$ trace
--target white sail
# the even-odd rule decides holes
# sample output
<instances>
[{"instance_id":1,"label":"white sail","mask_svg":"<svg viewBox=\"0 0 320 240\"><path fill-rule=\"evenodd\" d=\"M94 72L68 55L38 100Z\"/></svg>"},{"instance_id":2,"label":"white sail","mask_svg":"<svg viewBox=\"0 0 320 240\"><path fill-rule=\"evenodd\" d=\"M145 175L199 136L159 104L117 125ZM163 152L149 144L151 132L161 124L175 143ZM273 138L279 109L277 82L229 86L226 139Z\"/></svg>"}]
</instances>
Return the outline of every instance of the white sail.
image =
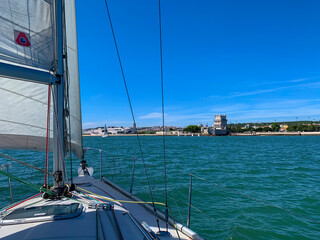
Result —
<instances>
[{"instance_id":1,"label":"white sail","mask_svg":"<svg viewBox=\"0 0 320 240\"><path fill-rule=\"evenodd\" d=\"M80 93L78 64L77 34L76 29L76 23L75 0L66 0L65 3L65 8L66 40L65 38L66 45L67 67L65 70L66 79L67 77L69 84L68 95L69 93L69 103L70 123L71 129L69 129L69 134L71 134L71 149L74 154L79 158L81 158L83 153L82 148L82 127L81 116ZM69 124L67 124L67 128L69 128Z\"/></svg>"},{"instance_id":2,"label":"white sail","mask_svg":"<svg viewBox=\"0 0 320 240\"><path fill-rule=\"evenodd\" d=\"M56 44L55 37L55 17L53 0L0 0L0 10L1 14L0 19L0 60L3 60L23 65L49 70L55 67L55 48Z\"/></svg>"},{"instance_id":3,"label":"white sail","mask_svg":"<svg viewBox=\"0 0 320 240\"><path fill-rule=\"evenodd\" d=\"M56 46L55 35L55 23L54 5L52 0L0 0L0 63L15 64L21 65L26 67L39 68L43 70L48 71L55 67L56 62L55 51ZM48 86L30 82L14 80L14 76L10 78L0 77L0 149L18 149L41 150L46 150L47 122L48 96ZM52 123L49 125L52 130Z\"/></svg>"},{"instance_id":4,"label":"white sail","mask_svg":"<svg viewBox=\"0 0 320 240\"><path fill-rule=\"evenodd\" d=\"M28 67L39 68L46 71L51 70L56 62L55 51L56 46L55 42L54 11L54 5L52 0L0 0L0 11L5 14L0 16L0 61L9 64L16 64ZM0 149L22 149L43 151L46 150L48 99L48 85L18 80L11 76L10 78L0 77ZM66 50L65 78L68 82L68 92L69 98L66 99L70 116L70 126L69 119L66 119L66 127L71 137L71 149L76 156L82 158L82 140L79 80L75 12L75 5L73 0L65 1L65 52ZM52 136L54 111L52 94L51 92L49 126L50 143L52 140ZM25 33L30 44L20 45L15 37L18 31ZM52 144L49 144L49 151L52 151Z\"/></svg>"},{"instance_id":5,"label":"white sail","mask_svg":"<svg viewBox=\"0 0 320 240\"><path fill-rule=\"evenodd\" d=\"M47 122L48 96L48 86L29 82L18 81L4 78L0 78L0 100L1 104L0 111L0 149L23 149L44 151L46 148ZM50 130L52 128L52 116L51 118Z\"/></svg>"}]
</instances>

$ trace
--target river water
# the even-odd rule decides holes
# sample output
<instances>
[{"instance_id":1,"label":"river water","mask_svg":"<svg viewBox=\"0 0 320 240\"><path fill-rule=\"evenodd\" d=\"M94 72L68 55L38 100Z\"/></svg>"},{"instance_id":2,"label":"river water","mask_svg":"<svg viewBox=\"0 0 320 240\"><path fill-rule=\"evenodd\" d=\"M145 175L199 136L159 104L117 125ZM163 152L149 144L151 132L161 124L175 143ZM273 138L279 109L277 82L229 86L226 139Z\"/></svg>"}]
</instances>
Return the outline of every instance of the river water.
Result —
<instances>
[{"instance_id":1,"label":"river water","mask_svg":"<svg viewBox=\"0 0 320 240\"><path fill-rule=\"evenodd\" d=\"M167 193L169 205L173 211L175 219L186 225L187 218L189 181L191 172L193 174L192 189L192 206L190 227L202 236L209 239L320 239L320 152L320 136L276 136L256 137L252 136L232 137L184 137L166 137ZM164 169L162 137L152 136L146 136L140 137L146 170L143 163L136 136L126 137L84 137L84 147L103 148L102 161L102 174L129 191L131 183L133 165L135 162L134 180L132 186L132 192L145 200L151 200L150 188L154 201L165 202L164 185ZM44 165L44 153L31 153L7 151L10 155L40 167ZM43 175L20 167L13 163L10 171L39 185L43 182ZM100 166L99 151L88 150L86 156L89 165L94 167L95 171L94 175L99 178ZM10 201L8 190L7 178L0 176L0 208ZM30 195L30 188L13 181L14 187L14 201ZM73 159L73 170L78 166L79 160ZM150 189L147 180L146 169L149 177ZM0 164L7 163L2 158ZM66 167L70 166L69 159ZM75 169L72 174L77 174ZM70 179L71 172L67 175Z\"/></svg>"}]
</instances>

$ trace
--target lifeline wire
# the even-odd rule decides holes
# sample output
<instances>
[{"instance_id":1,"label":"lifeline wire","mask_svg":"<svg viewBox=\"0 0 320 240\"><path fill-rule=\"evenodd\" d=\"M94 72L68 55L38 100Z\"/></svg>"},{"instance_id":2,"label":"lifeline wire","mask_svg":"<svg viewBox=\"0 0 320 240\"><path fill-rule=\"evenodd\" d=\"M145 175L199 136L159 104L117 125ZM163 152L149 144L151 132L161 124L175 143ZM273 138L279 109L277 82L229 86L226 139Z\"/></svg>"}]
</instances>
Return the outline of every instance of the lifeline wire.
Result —
<instances>
[{"instance_id":1,"label":"lifeline wire","mask_svg":"<svg viewBox=\"0 0 320 240\"><path fill-rule=\"evenodd\" d=\"M119 63L122 75L123 80L125 87L128 100L134 125L136 126L136 123L133 110L127 85L123 68L121 60L120 55L117 44L115 35L111 18L107 2L107 0L105 0L105 3L108 17L112 33L115 46ZM149 179L145 162L143 154L139 136L137 131L136 130L136 134L139 146L140 152L144 167L148 184L150 197L151 197L152 203L154 210L154 215L156 219L159 230L160 231L159 221L156 217L156 213L155 215L156 209L154 203L154 199L153 197Z\"/></svg>"},{"instance_id":2,"label":"lifeline wire","mask_svg":"<svg viewBox=\"0 0 320 240\"><path fill-rule=\"evenodd\" d=\"M41 187L38 186L34 184L24 180L12 174L6 172L2 170L0 170L0 174L1 174L24 184L30 187L40 191L43 192L44 192L50 195L55 195L55 193L48 189Z\"/></svg>"},{"instance_id":3,"label":"lifeline wire","mask_svg":"<svg viewBox=\"0 0 320 240\"><path fill-rule=\"evenodd\" d=\"M22 164L26 166L37 170L49 175L53 176L54 175L44 170L31 165L20 160L14 158L8 155L4 154L0 152L0 157L2 157L16 162Z\"/></svg>"}]
</instances>

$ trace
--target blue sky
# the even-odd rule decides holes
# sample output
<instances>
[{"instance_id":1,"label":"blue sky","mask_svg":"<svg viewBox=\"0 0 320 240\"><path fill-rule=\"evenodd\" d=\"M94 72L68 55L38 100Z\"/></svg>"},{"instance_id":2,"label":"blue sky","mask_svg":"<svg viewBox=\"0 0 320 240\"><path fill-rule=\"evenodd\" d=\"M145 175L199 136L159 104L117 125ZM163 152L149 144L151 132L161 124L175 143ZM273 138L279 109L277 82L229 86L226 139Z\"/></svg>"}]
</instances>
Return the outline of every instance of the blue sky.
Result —
<instances>
[{"instance_id":1,"label":"blue sky","mask_svg":"<svg viewBox=\"0 0 320 240\"><path fill-rule=\"evenodd\" d=\"M207 123L212 125L214 114L227 114L228 122L253 122L272 121L320 119L320 13L320 0L198 0L162 0L163 57L166 125L186 126L190 124ZM132 122L130 111L103 0L88 1L76 0L77 22L83 128L105 125L116 125L131 126ZM161 99L158 12L158 0L108 0L109 7L138 126L152 126L161 124Z\"/></svg>"}]
</instances>

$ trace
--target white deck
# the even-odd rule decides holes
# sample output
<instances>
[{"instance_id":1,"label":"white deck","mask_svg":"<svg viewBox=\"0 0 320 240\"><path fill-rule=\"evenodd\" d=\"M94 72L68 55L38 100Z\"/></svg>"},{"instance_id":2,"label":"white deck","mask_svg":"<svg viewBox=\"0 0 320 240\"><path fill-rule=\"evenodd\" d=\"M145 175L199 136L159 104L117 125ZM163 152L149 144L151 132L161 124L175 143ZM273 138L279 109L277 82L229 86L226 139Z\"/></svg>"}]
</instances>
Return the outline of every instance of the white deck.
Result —
<instances>
[{"instance_id":1,"label":"white deck","mask_svg":"<svg viewBox=\"0 0 320 240\"><path fill-rule=\"evenodd\" d=\"M112 198L118 200L122 200L133 201L109 185L91 177L75 177L74 182L86 195L78 193L74 194L73 199L51 200L43 200L39 195L9 210L10 212L18 208L21 208L33 204L32 206L43 206L53 204L65 204L76 203L76 200L81 201L84 207L81 215L73 218L30 223L25 223L9 225L0 225L0 239L6 240L9 239L124 239L133 240L144 239L138 227L142 228L141 223L146 222L155 233L158 232L157 223L153 214L148 211L142 206L138 204L128 203L119 203L107 200L104 198ZM114 205L114 216L111 212L105 211L97 212L95 208L89 208L89 203L98 202L98 201ZM172 237L159 237L159 239L166 239L170 240L175 239L192 239L180 232L178 238L177 231L174 227L169 225L169 231ZM160 230L165 232L165 222L159 218ZM134 224L133 220L128 217L128 211L139 224ZM92 195L82 190L89 191L98 195ZM90 199L90 197L96 198L96 200ZM102 197L96 196L101 195Z\"/></svg>"}]
</instances>

